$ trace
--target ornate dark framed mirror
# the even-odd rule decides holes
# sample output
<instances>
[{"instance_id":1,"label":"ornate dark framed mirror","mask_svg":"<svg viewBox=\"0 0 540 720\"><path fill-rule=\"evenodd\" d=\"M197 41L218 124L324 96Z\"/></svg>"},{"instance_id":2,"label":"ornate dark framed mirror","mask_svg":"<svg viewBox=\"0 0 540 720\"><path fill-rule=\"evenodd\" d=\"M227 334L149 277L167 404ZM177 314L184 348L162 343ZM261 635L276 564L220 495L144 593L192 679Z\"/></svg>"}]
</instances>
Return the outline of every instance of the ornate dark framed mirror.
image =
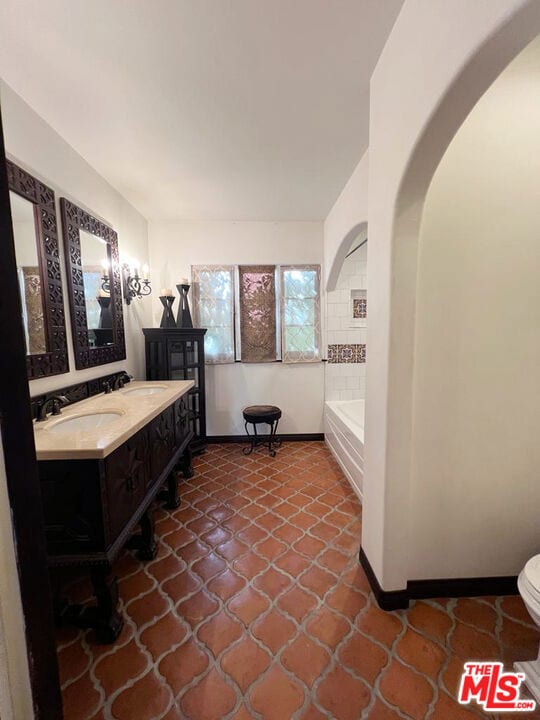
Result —
<instances>
[{"instance_id":1,"label":"ornate dark framed mirror","mask_svg":"<svg viewBox=\"0 0 540 720\"><path fill-rule=\"evenodd\" d=\"M69 371L64 307L59 252L58 229L54 191L11 161L6 161L22 314L27 352L27 378L32 379L64 373Z\"/></svg>"},{"instance_id":2,"label":"ornate dark framed mirror","mask_svg":"<svg viewBox=\"0 0 540 720\"><path fill-rule=\"evenodd\" d=\"M117 233L109 226L65 198L60 199L71 316L71 322L76 368L81 369L122 360L126 357Z\"/></svg>"}]
</instances>

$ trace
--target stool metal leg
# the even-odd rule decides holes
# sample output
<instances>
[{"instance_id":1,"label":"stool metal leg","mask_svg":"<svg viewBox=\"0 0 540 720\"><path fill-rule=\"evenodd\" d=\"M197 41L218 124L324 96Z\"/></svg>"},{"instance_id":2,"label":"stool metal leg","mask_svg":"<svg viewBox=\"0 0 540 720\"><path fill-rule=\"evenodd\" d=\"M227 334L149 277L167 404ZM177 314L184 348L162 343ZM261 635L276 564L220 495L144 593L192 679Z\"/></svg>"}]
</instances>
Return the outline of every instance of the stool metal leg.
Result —
<instances>
[{"instance_id":1,"label":"stool metal leg","mask_svg":"<svg viewBox=\"0 0 540 720\"><path fill-rule=\"evenodd\" d=\"M278 420L266 423L271 427L267 437L266 435L259 436L257 430L257 424L245 421L245 431L250 443L248 447L243 447L243 454L247 456L251 454L256 447L260 444L267 444L270 457L275 457L276 453L275 448L279 448L281 445L281 439L275 439L279 422L279 418ZM249 423L253 425L253 432L251 435L248 427Z\"/></svg>"},{"instance_id":2,"label":"stool metal leg","mask_svg":"<svg viewBox=\"0 0 540 720\"><path fill-rule=\"evenodd\" d=\"M246 435L247 435L250 442L250 443L249 447L244 447L243 450L243 455L247 455L251 454L255 446L255 444L254 440L250 434L248 428L248 423L249 422L245 421L245 427Z\"/></svg>"},{"instance_id":3,"label":"stool metal leg","mask_svg":"<svg viewBox=\"0 0 540 720\"><path fill-rule=\"evenodd\" d=\"M274 433L274 422L270 422L272 423L269 423L270 427L270 432L268 438L268 444L269 456L274 457L276 453L275 452L272 447L272 440Z\"/></svg>"},{"instance_id":4,"label":"stool metal leg","mask_svg":"<svg viewBox=\"0 0 540 720\"><path fill-rule=\"evenodd\" d=\"M279 419L270 423L270 431L268 445L269 453L271 457L275 457L276 453L274 446L279 447L278 443L280 442L275 440L277 429L279 423Z\"/></svg>"},{"instance_id":5,"label":"stool metal leg","mask_svg":"<svg viewBox=\"0 0 540 720\"><path fill-rule=\"evenodd\" d=\"M276 439L277 432L279 423L279 418L277 419L275 423L275 428L273 428L273 436L272 443L273 447L277 448L281 447L282 442L280 438Z\"/></svg>"}]
</instances>

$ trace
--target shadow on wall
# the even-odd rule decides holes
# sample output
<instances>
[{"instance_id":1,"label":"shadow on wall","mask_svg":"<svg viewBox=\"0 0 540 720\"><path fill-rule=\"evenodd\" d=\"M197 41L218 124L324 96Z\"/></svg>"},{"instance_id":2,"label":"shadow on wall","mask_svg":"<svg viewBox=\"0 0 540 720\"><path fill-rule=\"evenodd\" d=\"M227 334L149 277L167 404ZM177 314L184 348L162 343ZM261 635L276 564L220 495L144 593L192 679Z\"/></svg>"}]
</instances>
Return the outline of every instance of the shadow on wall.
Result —
<instances>
[{"instance_id":1,"label":"shadow on wall","mask_svg":"<svg viewBox=\"0 0 540 720\"><path fill-rule=\"evenodd\" d=\"M353 241L358 240L359 242L367 237L367 221L363 221L353 226L343 239L334 258L327 282L326 291L330 292L336 289L337 282L346 257L351 248Z\"/></svg>"}]
</instances>

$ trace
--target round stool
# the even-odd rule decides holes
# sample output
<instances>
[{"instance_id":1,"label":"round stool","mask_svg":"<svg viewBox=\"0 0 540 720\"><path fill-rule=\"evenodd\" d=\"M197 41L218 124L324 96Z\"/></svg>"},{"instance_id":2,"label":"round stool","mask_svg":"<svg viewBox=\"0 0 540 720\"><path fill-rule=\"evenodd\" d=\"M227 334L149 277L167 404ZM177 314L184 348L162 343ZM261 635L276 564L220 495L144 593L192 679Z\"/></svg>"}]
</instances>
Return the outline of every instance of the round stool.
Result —
<instances>
[{"instance_id":1,"label":"round stool","mask_svg":"<svg viewBox=\"0 0 540 720\"><path fill-rule=\"evenodd\" d=\"M274 458L276 454L275 449L281 445L281 440L276 439L276 434L279 420L282 414L281 409L275 406L267 405L247 406L243 411L243 415L246 433L250 441L250 446L243 449L244 455L249 455L258 444L267 444L270 456ZM257 436L257 424L265 423L270 426L270 433L267 435ZM253 424L253 435L249 434L248 423Z\"/></svg>"}]
</instances>

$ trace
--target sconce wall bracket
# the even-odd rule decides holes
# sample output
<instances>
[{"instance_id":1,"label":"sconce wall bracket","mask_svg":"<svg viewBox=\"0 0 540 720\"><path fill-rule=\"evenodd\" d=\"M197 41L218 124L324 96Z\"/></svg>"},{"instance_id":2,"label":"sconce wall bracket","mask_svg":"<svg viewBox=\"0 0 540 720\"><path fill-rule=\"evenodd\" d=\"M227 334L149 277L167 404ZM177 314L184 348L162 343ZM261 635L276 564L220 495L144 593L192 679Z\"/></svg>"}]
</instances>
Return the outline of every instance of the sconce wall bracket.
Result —
<instances>
[{"instance_id":1,"label":"sconce wall bracket","mask_svg":"<svg viewBox=\"0 0 540 720\"><path fill-rule=\"evenodd\" d=\"M122 273L123 293L124 299L127 305L131 304L132 300L136 298L139 299L152 293L151 282L149 279L142 279L138 274L137 269L132 276L129 264L125 263L122 266Z\"/></svg>"}]
</instances>

